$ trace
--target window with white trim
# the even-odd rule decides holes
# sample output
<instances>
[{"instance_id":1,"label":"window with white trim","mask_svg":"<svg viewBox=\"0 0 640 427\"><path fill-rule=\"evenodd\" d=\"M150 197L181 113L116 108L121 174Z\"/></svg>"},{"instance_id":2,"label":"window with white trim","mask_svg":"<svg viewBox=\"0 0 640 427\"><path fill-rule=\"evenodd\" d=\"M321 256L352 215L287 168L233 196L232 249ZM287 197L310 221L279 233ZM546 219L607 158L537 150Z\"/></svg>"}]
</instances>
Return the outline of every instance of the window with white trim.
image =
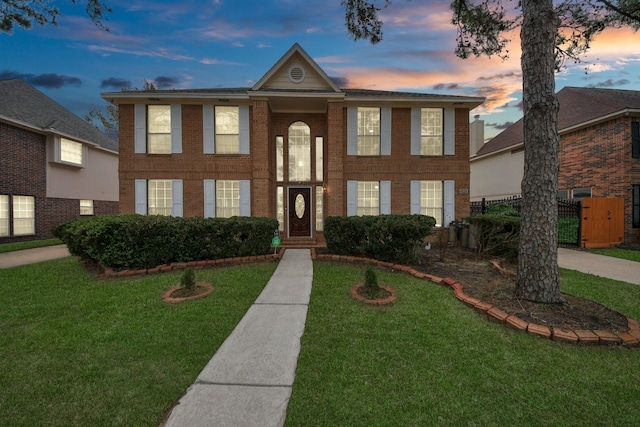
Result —
<instances>
[{"instance_id":1,"label":"window with white trim","mask_svg":"<svg viewBox=\"0 0 640 427\"><path fill-rule=\"evenodd\" d=\"M238 180L216 180L216 217L230 218L231 216L240 216L240 186Z\"/></svg>"},{"instance_id":2,"label":"window with white trim","mask_svg":"<svg viewBox=\"0 0 640 427\"><path fill-rule=\"evenodd\" d=\"M443 115L443 108L421 108L421 142L420 155L443 155L443 142L444 138Z\"/></svg>"},{"instance_id":3,"label":"window with white trim","mask_svg":"<svg viewBox=\"0 0 640 427\"><path fill-rule=\"evenodd\" d=\"M321 186L316 186L316 231L323 231L324 216L323 212L323 208L324 188Z\"/></svg>"},{"instance_id":4,"label":"window with white trim","mask_svg":"<svg viewBox=\"0 0 640 427\"><path fill-rule=\"evenodd\" d=\"M381 119L380 108L362 107L358 107L357 112L357 155L363 156L374 155L380 155L381 129Z\"/></svg>"},{"instance_id":5,"label":"window with white trim","mask_svg":"<svg viewBox=\"0 0 640 427\"><path fill-rule=\"evenodd\" d=\"M9 195L0 195L0 236L4 237L5 236L9 236Z\"/></svg>"},{"instance_id":6,"label":"window with white trim","mask_svg":"<svg viewBox=\"0 0 640 427\"><path fill-rule=\"evenodd\" d=\"M84 163L83 153L84 149L82 144L65 138L60 138L60 161L62 162L69 163L75 165L82 166Z\"/></svg>"},{"instance_id":7,"label":"window with white trim","mask_svg":"<svg viewBox=\"0 0 640 427\"><path fill-rule=\"evenodd\" d=\"M172 197L172 180L159 180L156 179L152 180L148 180L148 190L147 213L149 215L163 215L168 216L172 215L173 200Z\"/></svg>"},{"instance_id":8,"label":"window with white trim","mask_svg":"<svg viewBox=\"0 0 640 427\"><path fill-rule=\"evenodd\" d=\"M12 196L13 214L13 235L17 236L22 235L28 235L35 234L35 200L33 196Z\"/></svg>"},{"instance_id":9,"label":"window with white trim","mask_svg":"<svg viewBox=\"0 0 640 427\"><path fill-rule=\"evenodd\" d=\"M239 107L235 106L215 106L215 152L221 154L239 154Z\"/></svg>"},{"instance_id":10,"label":"window with white trim","mask_svg":"<svg viewBox=\"0 0 640 427\"><path fill-rule=\"evenodd\" d=\"M358 181L357 186L357 206L356 215L360 216L369 215L380 215L380 202L379 181Z\"/></svg>"},{"instance_id":11,"label":"window with white trim","mask_svg":"<svg viewBox=\"0 0 640 427\"><path fill-rule=\"evenodd\" d=\"M443 217L443 185L442 181L420 181L420 214L430 216L436 219L436 226L441 226Z\"/></svg>"},{"instance_id":12,"label":"window with white trim","mask_svg":"<svg viewBox=\"0 0 640 427\"><path fill-rule=\"evenodd\" d=\"M147 105L147 152L150 154L171 154L172 150L171 143L171 109L170 105Z\"/></svg>"},{"instance_id":13,"label":"window with white trim","mask_svg":"<svg viewBox=\"0 0 640 427\"><path fill-rule=\"evenodd\" d=\"M290 125L288 131L288 181L309 181L311 178L311 151L310 128L306 123L299 121Z\"/></svg>"},{"instance_id":14,"label":"window with white trim","mask_svg":"<svg viewBox=\"0 0 640 427\"><path fill-rule=\"evenodd\" d=\"M83 199L84 200L80 200L80 215L94 215L94 204L93 200Z\"/></svg>"}]
</instances>

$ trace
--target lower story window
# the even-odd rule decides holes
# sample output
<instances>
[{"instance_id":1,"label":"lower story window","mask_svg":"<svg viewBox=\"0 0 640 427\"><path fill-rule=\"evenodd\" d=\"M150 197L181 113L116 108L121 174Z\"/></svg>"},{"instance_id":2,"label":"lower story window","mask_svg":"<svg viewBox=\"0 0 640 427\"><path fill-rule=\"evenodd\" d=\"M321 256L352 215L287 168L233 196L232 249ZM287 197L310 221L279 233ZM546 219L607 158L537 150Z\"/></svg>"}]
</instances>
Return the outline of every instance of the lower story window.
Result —
<instances>
[{"instance_id":1,"label":"lower story window","mask_svg":"<svg viewBox=\"0 0 640 427\"><path fill-rule=\"evenodd\" d=\"M420 214L433 217L436 221L436 226L442 226L443 210L443 190L442 181L420 181Z\"/></svg>"},{"instance_id":2,"label":"lower story window","mask_svg":"<svg viewBox=\"0 0 640 427\"><path fill-rule=\"evenodd\" d=\"M6 195L0 195L0 236L9 236L9 197Z\"/></svg>"},{"instance_id":3,"label":"lower story window","mask_svg":"<svg viewBox=\"0 0 640 427\"><path fill-rule=\"evenodd\" d=\"M278 186L276 190L276 198L277 200L276 213L280 231L284 231L284 187Z\"/></svg>"},{"instance_id":4,"label":"lower story window","mask_svg":"<svg viewBox=\"0 0 640 427\"><path fill-rule=\"evenodd\" d=\"M240 210L239 181L227 180L216 180L216 217L229 218L233 216L239 216Z\"/></svg>"},{"instance_id":5,"label":"lower story window","mask_svg":"<svg viewBox=\"0 0 640 427\"><path fill-rule=\"evenodd\" d=\"M34 197L30 196L12 196L13 208L13 234L17 236L20 235L28 235L35 234L35 208Z\"/></svg>"},{"instance_id":6,"label":"lower story window","mask_svg":"<svg viewBox=\"0 0 640 427\"><path fill-rule=\"evenodd\" d=\"M321 186L316 186L316 231L323 231L323 204L324 188Z\"/></svg>"},{"instance_id":7,"label":"lower story window","mask_svg":"<svg viewBox=\"0 0 640 427\"><path fill-rule=\"evenodd\" d=\"M172 180L148 180L148 215L164 215L168 216L172 214Z\"/></svg>"},{"instance_id":8,"label":"lower story window","mask_svg":"<svg viewBox=\"0 0 640 427\"><path fill-rule=\"evenodd\" d=\"M571 197L575 199L589 198L592 197L592 190L589 186L589 188L578 188L572 189L571 193Z\"/></svg>"},{"instance_id":9,"label":"lower story window","mask_svg":"<svg viewBox=\"0 0 640 427\"><path fill-rule=\"evenodd\" d=\"M94 215L94 209L93 200L80 200L80 215Z\"/></svg>"},{"instance_id":10,"label":"lower story window","mask_svg":"<svg viewBox=\"0 0 640 427\"><path fill-rule=\"evenodd\" d=\"M640 185L633 185L632 211L632 226L635 228L640 228Z\"/></svg>"},{"instance_id":11,"label":"lower story window","mask_svg":"<svg viewBox=\"0 0 640 427\"><path fill-rule=\"evenodd\" d=\"M379 190L379 182L375 181L359 181L357 188L357 209L356 213L358 216L371 215L380 215Z\"/></svg>"}]
</instances>

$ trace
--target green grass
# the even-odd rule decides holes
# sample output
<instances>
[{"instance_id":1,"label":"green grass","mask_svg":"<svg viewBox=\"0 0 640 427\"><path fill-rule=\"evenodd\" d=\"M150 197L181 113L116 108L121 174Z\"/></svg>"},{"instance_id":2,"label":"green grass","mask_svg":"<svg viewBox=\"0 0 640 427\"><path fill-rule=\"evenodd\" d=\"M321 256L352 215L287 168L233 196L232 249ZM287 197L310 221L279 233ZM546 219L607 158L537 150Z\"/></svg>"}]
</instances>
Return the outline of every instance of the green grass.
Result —
<instances>
[{"instance_id":1,"label":"green grass","mask_svg":"<svg viewBox=\"0 0 640 427\"><path fill-rule=\"evenodd\" d=\"M181 397L258 296L276 267L276 262L196 271L196 280L213 283L215 290L209 297L172 306L161 301L162 293L180 282L180 272L106 281L92 279L73 257L0 271L0 290L2 294L0 316L0 426L157 426L174 401Z\"/></svg>"},{"instance_id":2,"label":"green grass","mask_svg":"<svg viewBox=\"0 0 640 427\"><path fill-rule=\"evenodd\" d=\"M604 249L592 249L590 250L592 253L602 255L619 258L633 261L640 262L640 251L623 249L619 248L606 248Z\"/></svg>"},{"instance_id":3,"label":"green grass","mask_svg":"<svg viewBox=\"0 0 640 427\"><path fill-rule=\"evenodd\" d=\"M34 248L58 245L63 243L61 240L53 238L55 239L35 240L23 242L6 243L0 244L0 253L10 252L15 251Z\"/></svg>"},{"instance_id":4,"label":"green grass","mask_svg":"<svg viewBox=\"0 0 640 427\"><path fill-rule=\"evenodd\" d=\"M364 267L328 262L315 262L311 301L292 396L287 412L286 426L328 426L519 425L597 426L606 425L635 425L640 417L640 407L637 403L640 390L637 374L640 370L640 351L621 348L587 348L558 343L509 329L486 320L456 299L450 289L401 274L379 270L379 283L397 289L398 299L391 307L373 307L356 302L349 294L350 287L364 279ZM564 291L593 298L631 317L640 318L640 287L574 272L562 271L562 287Z\"/></svg>"}]
</instances>

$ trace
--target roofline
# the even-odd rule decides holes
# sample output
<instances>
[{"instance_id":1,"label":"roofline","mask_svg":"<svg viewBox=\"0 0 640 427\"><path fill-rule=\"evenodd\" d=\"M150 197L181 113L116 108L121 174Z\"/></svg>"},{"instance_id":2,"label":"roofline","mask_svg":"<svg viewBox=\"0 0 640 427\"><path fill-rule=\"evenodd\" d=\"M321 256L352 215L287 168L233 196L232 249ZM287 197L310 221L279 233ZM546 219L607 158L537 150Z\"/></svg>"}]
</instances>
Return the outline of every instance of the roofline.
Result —
<instances>
[{"instance_id":1,"label":"roofline","mask_svg":"<svg viewBox=\"0 0 640 427\"><path fill-rule=\"evenodd\" d=\"M423 103L427 102L441 104L450 104L451 106L472 104L471 110L485 102L486 98L482 97L463 97L459 96L447 97L436 96L427 94L421 94L416 92L405 96L396 94L392 95L351 95L347 94L345 98L345 102L362 102L381 101L399 103L403 102L414 103ZM415 96L417 95L425 95L423 96Z\"/></svg>"},{"instance_id":2,"label":"roofline","mask_svg":"<svg viewBox=\"0 0 640 427\"><path fill-rule=\"evenodd\" d=\"M294 91L280 91L259 90L255 91L251 89L248 93L249 97L253 98L266 97L283 97L306 98L333 98L341 100L345 98L345 92L316 92Z\"/></svg>"},{"instance_id":3,"label":"roofline","mask_svg":"<svg viewBox=\"0 0 640 427\"><path fill-rule=\"evenodd\" d=\"M517 143L501 149L500 150L492 151L488 153L478 156L477 153L474 155L470 156L470 161L478 160L479 159L486 158L491 156L501 154L510 151L514 149L519 148L524 146L524 143L525 142L521 141Z\"/></svg>"},{"instance_id":4,"label":"roofline","mask_svg":"<svg viewBox=\"0 0 640 427\"><path fill-rule=\"evenodd\" d=\"M559 134L565 133L577 130L581 128L591 126L601 122L607 121L618 116L625 116L631 113L640 113L640 109L636 108L624 108L617 111L606 115L570 126L559 130Z\"/></svg>"},{"instance_id":5,"label":"roofline","mask_svg":"<svg viewBox=\"0 0 640 427\"><path fill-rule=\"evenodd\" d=\"M102 98L109 102L116 103L117 100L127 100L144 99L147 101L160 101L164 99L171 100L191 100L191 101L216 99L233 100L249 100L249 95L245 93L229 92L212 93L202 92L148 92L133 91L129 92L106 92L100 94Z\"/></svg>"},{"instance_id":6,"label":"roofline","mask_svg":"<svg viewBox=\"0 0 640 427\"><path fill-rule=\"evenodd\" d=\"M14 118L6 116L0 114L0 121L28 130L37 132L45 136L52 135L60 136L83 144L89 145L95 148L115 154L119 156L119 152L106 148L95 142L59 131L54 128L41 128Z\"/></svg>"}]
</instances>

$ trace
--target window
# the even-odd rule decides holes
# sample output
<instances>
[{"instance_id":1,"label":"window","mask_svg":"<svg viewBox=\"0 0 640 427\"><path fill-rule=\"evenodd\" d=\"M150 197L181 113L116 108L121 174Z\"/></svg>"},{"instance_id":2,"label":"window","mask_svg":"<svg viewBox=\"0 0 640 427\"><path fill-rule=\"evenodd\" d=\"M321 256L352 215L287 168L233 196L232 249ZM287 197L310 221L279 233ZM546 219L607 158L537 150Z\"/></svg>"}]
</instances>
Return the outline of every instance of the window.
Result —
<instances>
[{"instance_id":1,"label":"window","mask_svg":"<svg viewBox=\"0 0 640 427\"><path fill-rule=\"evenodd\" d=\"M20 235L26 235L35 234L35 220L34 197L30 196L12 196L13 208L13 234L17 236Z\"/></svg>"},{"instance_id":2,"label":"window","mask_svg":"<svg viewBox=\"0 0 640 427\"><path fill-rule=\"evenodd\" d=\"M94 213L94 209L93 200L80 200L80 215L93 215Z\"/></svg>"},{"instance_id":3,"label":"window","mask_svg":"<svg viewBox=\"0 0 640 427\"><path fill-rule=\"evenodd\" d=\"M172 215L172 180L148 180L148 200L147 211L148 215L165 215L167 216Z\"/></svg>"},{"instance_id":4,"label":"window","mask_svg":"<svg viewBox=\"0 0 640 427\"><path fill-rule=\"evenodd\" d=\"M443 155L443 110L440 108L421 108L421 144L420 155Z\"/></svg>"},{"instance_id":5,"label":"window","mask_svg":"<svg viewBox=\"0 0 640 427\"><path fill-rule=\"evenodd\" d=\"M64 138L60 138L60 161L63 162L81 166L84 164L83 157L83 144Z\"/></svg>"},{"instance_id":6,"label":"window","mask_svg":"<svg viewBox=\"0 0 640 427\"><path fill-rule=\"evenodd\" d=\"M288 151L289 181L309 181L311 178L311 153L310 130L309 126L303 122L295 122L289 127L288 136Z\"/></svg>"},{"instance_id":7,"label":"window","mask_svg":"<svg viewBox=\"0 0 640 427\"><path fill-rule=\"evenodd\" d=\"M316 181L323 181L323 137L315 137L316 143L315 152L316 162Z\"/></svg>"},{"instance_id":8,"label":"window","mask_svg":"<svg viewBox=\"0 0 640 427\"><path fill-rule=\"evenodd\" d=\"M0 195L0 236L9 236L9 197L6 195Z\"/></svg>"},{"instance_id":9,"label":"window","mask_svg":"<svg viewBox=\"0 0 640 427\"><path fill-rule=\"evenodd\" d=\"M370 155L380 155L380 139L381 135L380 116L380 108L359 107L357 110L357 155L365 156Z\"/></svg>"},{"instance_id":10,"label":"window","mask_svg":"<svg viewBox=\"0 0 640 427\"><path fill-rule=\"evenodd\" d=\"M369 215L380 215L379 192L379 182L375 181L359 181L357 187L357 209L356 213L358 216Z\"/></svg>"},{"instance_id":11,"label":"window","mask_svg":"<svg viewBox=\"0 0 640 427\"><path fill-rule=\"evenodd\" d=\"M588 188L576 188L571 191L571 197L575 199L589 198L592 197L592 192L590 187Z\"/></svg>"},{"instance_id":12,"label":"window","mask_svg":"<svg viewBox=\"0 0 640 427\"><path fill-rule=\"evenodd\" d=\"M558 190L557 197L559 199L568 199L569 197L569 191L567 190Z\"/></svg>"},{"instance_id":13,"label":"window","mask_svg":"<svg viewBox=\"0 0 640 427\"><path fill-rule=\"evenodd\" d=\"M276 136L276 181L284 181L284 140L283 136Z\"/></svg>"},{"instance_id":14,"label":"window","mask_svg":"<svg viewBox=\"0 0 640 427\"><path fill-rule=\"evenodd\" d=\"M436 226L441 226L443 217L443 185L442 181L420 181L420 214L430 216L436 219Z\"/></svg>"},{"instance_id":15,"label":"window","mask_svg":"<svg viewBox=\"0 0 640 427\"><path fill-rule=\"evenodd\" d=\"M633 228L640 228L640 185L633 185L632 209L632 224Z\"/></svg>"},{"instance_id":16,"label":"window","mask_svg":"<svg viewBox=\"0 0 640 427\"><path fill-rule=\"evenodd\" d=\"M240 215L240 196L239 181L225 180L216 180L216 217L220 217L227 218Z\"/></svg>"},{"instance_id":17,"label":"window","mask_svg":"<svg viewBox=\"0 0 640 427\"><path fill-rule=\"evenodd\" d=\"M321 186L316 186L316 231L323 231L323 204L324 188Z\"/></svg>"},{"instance_id":18,"label":"window","mask_svg":"<svg viewBox=\"0 0 640 427\"><path fill-rule=\"evenodd\" d=\"M169 154L172 152L171 147L171 109L169 105L147 105L147 145L148 143L147 152L151 154Z\"/></svg>"},{"instance_id":19,"label":"window","mask_svg":"<svg viewBox=\"0 0 640 427\"><path fill-rule=\"evenodd\" d=\"M280 231L284 231L284 187L279 185L276 189L276 213Z\"/></svg>"},{"instance_id":20,"label":"window","mask_svg":"<svg viewBox=\"0 0 640 427\"><path fill-rule=\"evenodd\" d=\"M640 122L632 122L632 157L640 160Z\"/></svg>"},{"instance_id":21,"label":"window","mask_svg":"<svg viewBox=\"0 0 640 427\"><path fill-rule=\"evenodd\" d=\"M216 152L222 154L239 154L239 107L235 106L215 106L215 130Z\"/></svg>"}]
</instances>

